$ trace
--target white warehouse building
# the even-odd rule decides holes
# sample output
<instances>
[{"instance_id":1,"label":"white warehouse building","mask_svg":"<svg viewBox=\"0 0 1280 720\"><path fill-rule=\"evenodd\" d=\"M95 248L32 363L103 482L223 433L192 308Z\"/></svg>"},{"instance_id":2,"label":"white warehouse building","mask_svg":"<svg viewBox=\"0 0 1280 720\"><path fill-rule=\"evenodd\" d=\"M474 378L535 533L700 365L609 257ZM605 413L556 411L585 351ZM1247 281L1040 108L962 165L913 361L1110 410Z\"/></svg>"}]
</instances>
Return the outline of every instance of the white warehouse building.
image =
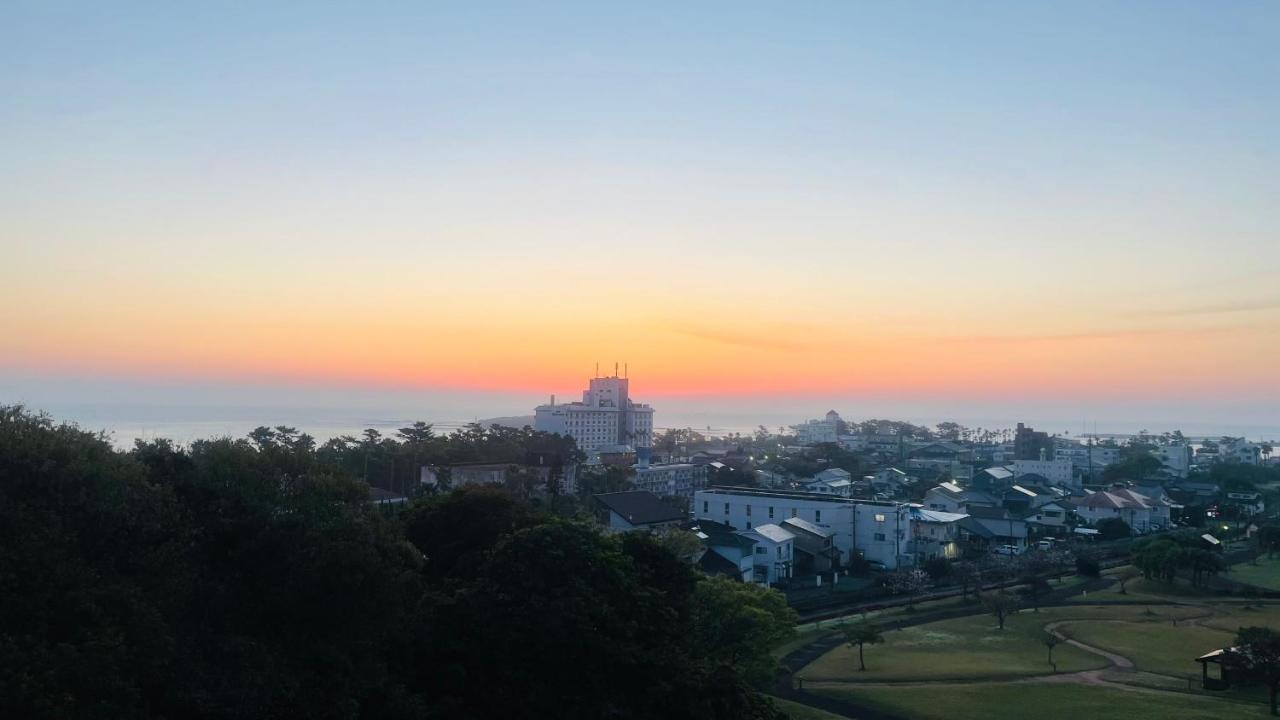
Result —
<instances>
[{"instance_id":1,"label":"white warehouse building","mask_svg":"<svg viewBox=\"0 0 1280 720\"><path fill-rule=\"evenodd\" d=\"M728 525L740 531L752 529L761 525L781 523L790 518L799 518L833 533L832 543L841 555L841 563L846 563L856 551L869 561L879 563L888 569L914 564L909 542L913 536L913 518L908 505L890 502L858 501L843 497L815 493L776 491L734 487L712 487L695 493L693 511L695 519L712 521Z\"/></svg>"},{"instance_id":2,"label":"white warehouse building","mask_svg":"<svg viewBox=\"0 0 1280 720\"><path fill-rule=\"evenodd\" d=\"M637 453L646 456L652 445L653 421L653 407L633 402L629 395L629 378L615 376L592 378L581 402L557 404L553 395L549 404L536 407L534 429L573 437L581 450L589 456L596 456L603 450L623 446L635 449Z\"/></svg>"}]
</instances>

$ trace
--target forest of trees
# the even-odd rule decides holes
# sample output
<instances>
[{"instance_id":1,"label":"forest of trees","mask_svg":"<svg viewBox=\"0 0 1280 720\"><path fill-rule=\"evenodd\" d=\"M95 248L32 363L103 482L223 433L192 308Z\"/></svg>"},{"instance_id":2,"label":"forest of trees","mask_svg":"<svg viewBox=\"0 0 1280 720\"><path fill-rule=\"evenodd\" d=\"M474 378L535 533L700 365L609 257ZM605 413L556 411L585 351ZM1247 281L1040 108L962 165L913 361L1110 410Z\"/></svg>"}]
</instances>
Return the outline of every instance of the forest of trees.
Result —
<instances>
[{"instance_id":1,"label":"forest of trees","mask_svg":"<svg viewBox=\"0 0 1280 720\"><path fill-rule=\"evenodd\" d=\"M287 428L257 433L252 439L198 441L186 448L155 440L121 453L103 438L11 406L0 410L0 717L26 718L782 718L755 688L771 680L776 666L769 650L791 634L794 617L777 592L702 575L645 533L613 536L492 489L425 496L396 511L369 503L364 466L412 452L463 451L424 433L386 447L381 438L321 445ZM505 442L481 432L474 445Z\"/></svg>"}]
</instances>

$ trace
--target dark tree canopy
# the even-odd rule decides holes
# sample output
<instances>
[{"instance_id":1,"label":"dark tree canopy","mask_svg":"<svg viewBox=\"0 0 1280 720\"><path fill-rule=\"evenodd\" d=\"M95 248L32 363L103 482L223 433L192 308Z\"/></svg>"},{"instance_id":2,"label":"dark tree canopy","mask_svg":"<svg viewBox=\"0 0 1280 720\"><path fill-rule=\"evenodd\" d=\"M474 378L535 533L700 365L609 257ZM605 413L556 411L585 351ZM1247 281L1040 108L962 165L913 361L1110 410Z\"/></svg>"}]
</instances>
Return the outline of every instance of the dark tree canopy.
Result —
<instances>
[{"instance_id":1,"label":"dark tree canopy","mask_svg":"<svg viewBox=\"0 0 1280 720\"><path fill-rule=\"evenodd\" d=\"M425 425L409 426L392 442L376 434L320 444L291 428L258 428L247 439L198 441L187 448L156 440L119 453L103 438L11 407L0 411L0 717L29 718L600 718L774 718L780 716L752 686L773 676L772 647L792 633L794 618L777 592L705 577L648 535L606 536L589 525L556 518L496 490L471 490L420 498L399 513L371 504L358 468L343 460L343 453L439 453L441 439ZM472 428L457 442L506 452L537 437Z\"/></svg>"}]
</instances>

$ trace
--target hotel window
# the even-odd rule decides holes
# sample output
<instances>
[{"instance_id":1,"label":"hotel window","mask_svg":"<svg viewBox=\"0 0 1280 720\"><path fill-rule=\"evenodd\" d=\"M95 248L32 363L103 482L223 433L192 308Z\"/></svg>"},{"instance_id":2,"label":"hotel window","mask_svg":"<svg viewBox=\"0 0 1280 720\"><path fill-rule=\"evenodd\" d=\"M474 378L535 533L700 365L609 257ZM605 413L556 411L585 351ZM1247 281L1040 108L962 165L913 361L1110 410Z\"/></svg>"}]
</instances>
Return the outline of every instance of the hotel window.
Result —
<instances>
[{"instance_id":1,"label":"hotel window","mask_svg":"<svg viewBox=\"0 0 1280 720\"><path fill-rule=\"evenodd\" d=\"M769 505L768 510L768 516L771 520L772 519L774 518L774 507Z\"/></svg>"},{"instance_id":2,"label":"hotel window","mask_svg":"<svg viewBox=\"0 0 1280 720\"><path fill-rule=\"evenodd\" d=\"M791 511L791 517L795 518L796 517L798 516L798 511L796 508L792 508Z\"/></svg>"},{"instance_id":3,"label":"hotel window","mask_svg":"<svg viewBox=\"0 0 1280 720\"><path fill-rule=\"evenodd\" d=\"M730 510L730 505L727 501L724 505L724 512L725 514L729 514Z\"/></svg>"},{"instance_id":4,"label":"hotel window","mask_svg":"<svg viewBox=\"0 0 1280 720\"><path fill-rule=\"evenodd\" d=\"M886 537L884 533L874 533L874 541L885 541Z\"/></svg>"},{"instance_id":5,"label":"hotel window","mask_svg":"<svg viewBox=\"0 0 1280 720\"><path fill-rule=\"evenodd\" d=\"M886 517L884 514L878 513L874 516L875 522L882 523L886 521Z\"/></svg>"},{"instance_id":6,"label":"hotel window","mask_svg":"<svg viewBox=\"0 0 1280 720\"><path fill-rule=\"evenodd\" d=\"M781 546L778 546L776 549L778 558L781 559L783 555L783 550Z\"/></svg>"},{"instance_id":7,"label":"hotel window","mask_svg":"<svg viewBox=\"0 0 1280 720\"><path fill-rule=\"evenodd\" d=\"M750 504L749 504L747 505L746 506L746 516L749 517L752 515L752 508Z\"/></svg>"},{"instance_id":8,"label":"hotel window","mask_svg":"<svg viewBox=\"0 0 1280 720\"><path fill-rule=\"evenodd\" d=\"M815 522L821 522L821 511L819 510L815 510Z\"/></svg>"},{"instance_id":9,"label":"hotel window","mask_svg":"<svg viewBox=\"0 0 1280 720\"><path fill-rule=\"evenodd\" d=\"M709 501L704 501L704 505L703 512L704 514L709 512Z\"/></svg>"}]
</instances>

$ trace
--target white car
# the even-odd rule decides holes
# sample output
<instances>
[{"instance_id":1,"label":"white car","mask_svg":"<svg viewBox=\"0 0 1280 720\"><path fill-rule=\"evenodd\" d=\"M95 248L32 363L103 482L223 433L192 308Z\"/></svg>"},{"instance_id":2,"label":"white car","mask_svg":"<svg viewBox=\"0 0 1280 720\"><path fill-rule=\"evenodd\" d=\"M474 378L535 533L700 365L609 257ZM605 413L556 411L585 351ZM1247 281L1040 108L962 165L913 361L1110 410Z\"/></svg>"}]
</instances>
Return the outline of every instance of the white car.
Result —
<instances>
[{"instance_id":1,"label":"white car","mask_svg":"<svg viewBox=\"0 0 1280 720\"><path fill-rule=\"evenodd\" d=\"M1002 545L992 549L992 554L1014 556L1019 555L1021 551L1018 546L1012 545Z\"/></svg>"}]
</instances>

